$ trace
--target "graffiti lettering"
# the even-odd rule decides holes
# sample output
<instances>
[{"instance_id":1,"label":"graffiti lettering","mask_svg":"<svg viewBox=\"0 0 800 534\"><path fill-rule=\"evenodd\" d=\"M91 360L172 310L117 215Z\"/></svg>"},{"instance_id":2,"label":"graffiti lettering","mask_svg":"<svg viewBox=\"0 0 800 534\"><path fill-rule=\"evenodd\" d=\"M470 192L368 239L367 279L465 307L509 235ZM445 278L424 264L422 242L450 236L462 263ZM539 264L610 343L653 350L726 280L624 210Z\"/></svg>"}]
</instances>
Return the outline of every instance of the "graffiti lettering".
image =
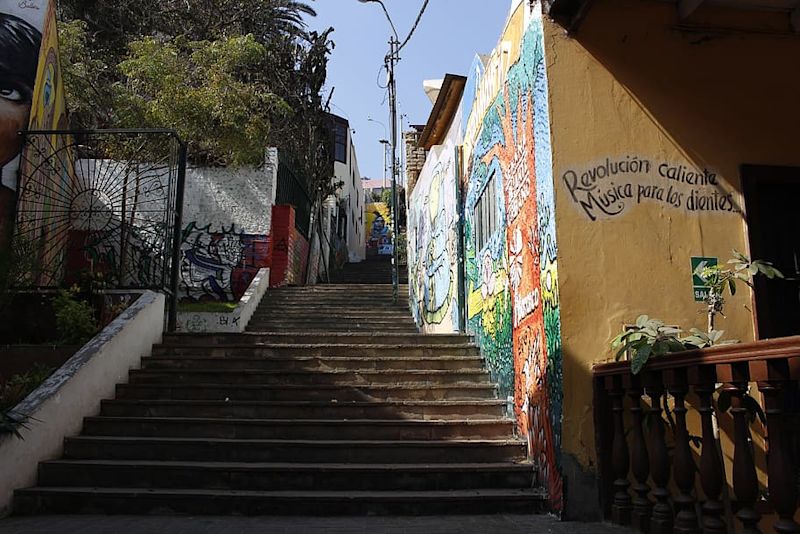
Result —
<instances>
[{"instance_id":1,"label":"graffiti lettering","mask_svg":"<svg viewBox=\"0 0 800 534\"><path fill-rule=\"evenodd\" d=\"M733 197L733 193L722 191L719 187L717 174L707 169L693 170L685 165L662 162L657 167L657 173L651 172L654 166L650 160L637 156L628 156L620 159L606 157L605 162L584 171L569 169L562 174L562 181L573 201L592 222L600 218L611 218L623 214L630 206L653 202L672 208L681 209L691 212L702 211L739 213L739 209ZM687 191L686 186L696 186Z\"/></svg>"},{"instance_id":2,"label":"graffiti lettering","mask_svg":"<svg viewBox=\"0 0 800 534\"><path fill-rule=\"evenodd\" d=\"M40 8L35 1L31 0L20 0L22 1L18 2L18 7L21 9L29 9L40 10Z\"/></svg>"},{"instance_id":3,"label":"graffiti lettering","mask_svg":"<svg viewBox=\"0 0 800 534\"><path fill-rule=\"evenodd\" d=\"M514 303L514 326L517 327L521 324L524 319L530 315L539 307L540 301L540 292L539 288L535 288L532 292L522 297L517 297Z\"/></svg>"}]
</instances>

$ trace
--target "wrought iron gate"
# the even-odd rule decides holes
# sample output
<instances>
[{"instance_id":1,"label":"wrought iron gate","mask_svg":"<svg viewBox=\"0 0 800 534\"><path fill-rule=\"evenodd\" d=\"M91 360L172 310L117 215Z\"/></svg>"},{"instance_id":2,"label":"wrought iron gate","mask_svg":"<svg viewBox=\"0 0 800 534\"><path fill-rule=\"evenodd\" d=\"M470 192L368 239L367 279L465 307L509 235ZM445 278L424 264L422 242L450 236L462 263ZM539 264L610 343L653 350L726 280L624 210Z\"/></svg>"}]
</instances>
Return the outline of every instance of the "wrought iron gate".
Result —
<instances>
[{"instance_id":1,"label":"wrought iron gate","mask_svg":"<svg viewBox=\"0 0 800 534\"><path fill-rule=\"evenodd\" d=\"M170 296L170 327L174 327L179 245L187 149L175 132L170 130L99 130L95 131L29 131L24 133L24 145L20 173L13 244L30 251L30 267L17 285L42 288L65 287L77 282L84 273L101 274L106 287L120 289L150 289L163 292Z\"/></svg>"}]
</instances>

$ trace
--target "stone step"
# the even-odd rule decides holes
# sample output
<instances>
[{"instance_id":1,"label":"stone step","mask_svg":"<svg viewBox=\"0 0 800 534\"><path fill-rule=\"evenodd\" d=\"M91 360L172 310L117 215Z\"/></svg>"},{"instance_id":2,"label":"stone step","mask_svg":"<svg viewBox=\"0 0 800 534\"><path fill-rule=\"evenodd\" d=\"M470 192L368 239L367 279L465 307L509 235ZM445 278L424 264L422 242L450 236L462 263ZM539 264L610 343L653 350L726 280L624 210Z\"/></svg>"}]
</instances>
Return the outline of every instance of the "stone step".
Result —
<instances>
[{"instance_id":1,"label":"stone step","mask_svg":"<svg viewBox=\"0 0 800 534\"><path fill-rule=\"evenodd\" d=\"M250 321L246 329L249 332L259 332L281 330L287 332L293 332L313 330L326 330L333 333L337 332L354 333L381 333L385 332L396 333L417 333L418 331L414 324L403 323L387 325L361 324L348 323L344 324L334 324L315 322L299 325L295 323L283 321Z\"/></svg>"},{"instance_id":2,"label":"stone step","mask_svg":"<svg viewBox=\"0 0 800 534\"><path fill-rule=\"evenodd\" d=\"M248 384L271 385L291 384L298 385L327 384L357 387L372 384L394 384L426 382L431 385L452 385L471 381L486 382L489 374L483 370L435 370L378 370L356 371L352 370L312 371L269 371L253 369L229 370L215 368L186 370L176 369L165 369L157 370L151 369L131 370L130 375L130 383L135 384Z\"/></svg>"},{"instance_id":3,"label":"stone step","mask_svg":"<svg viewBox=\"0 0 800 534\"><path fill-rule=\"evenodd\" d=\"M254 314L250 322L270 323L281 327L275 329L290 332L316 329L321 330L337 331L340 327L348 325L367 326L378 329L395 326L414 327L416 332L416 325L410 315L399 317L389 317L385 318L368 316L362 317L339 317L334 311L324 315L309 314L304 316L294 316L275 314L268 315Z\"/></svg>"},{"instance_id":4,"label":"stone step","mask_svg":"<svg viewBox=\"0 0 800 534\"><path fill-rule=\"evenodd\" d=\"M500 418L504 415L505 401L491 399L486 400L452 401L335 402L325 401L219 401L159 400L104 400L101 404L101 415L112 417L206 418L273 419L331 419L336 420L353 419L456 420L467 418L488 419Z\"/></svg>"},{"instance_id":5,"label":"stone step","mask_svg":"<svg viewBox=\"0 0 800 534\"><path fill-rule=\"evenodd\" d=\"M303 322L312 320L319 321L327 321L332 320L342 322L371 322L377 324L390 323L396 321L414 321L409 311L395 312L380 312L340 310L335 307L328 309L322 308L308 309L281 307L277 308L258 309L252 316L253 319L260 320L280 319Z\"/></svg>"},{"instance_id":6,"label":"stone step","mask_svg":"<svg viewBox=\"0 0 800 534\"><path fill-rule=\"evenodd\" d=\"M183 346L198 345L232 345L287 344L329 343L340 344L370 344L374 343L393 344L464 344L472 342L472 337L464 334L423 334L415 333L411 334L397 333L348 333L317 331L304 331L296 333L284 332L265 332L261 333L249 332L237 334L164 334L163 345L179 345Z\"/></svg>"},{"instance_id":7,"label":"stone step","mask_svg":"<svg viewBox=\"0 0 800 534\"><path fill-rule=\"evenodd\" d=\"M231 370L238 369L282 370L294 371L311 370L325 371L330 370L453 370L465 369L482 370L483 359L479 356L445 356L423 357L389 356L374 357L354 356L292 356L280 357L240 356L236 354L231 356L196 356L180 355L176 356L160 355L142 359L142 368L151 369L193 369L214 368Z\"/></svg>"},{"instance_id":8,"label":"stone step","mask_svg":"<svg viewBox=\"0 0 800 534\"><path fill-rule=\"evenodd\" d=\"M524 488L533 486L533 467L529 464L500 463L402 464L340 464L154 461L132 460L59 460L41 463L39 469L39 485L55 487L90 487L99 488L118 487L156 489L207 489L273 491L353 491L444 491L470 489Z\"/></svg>"},{"instance_id":9,"label":"stone step","mask_svg":"<svg viewBox=\"0 0 800 534\"><path fill-rule=\"evenodd\" d=\"M217 400L257 401L335 400L340 402L374 400L445 400L492 399L496 398L496 386L489 382L470 382L450 385L432 385L428 383L384 384L363 385L359 387L321 384L309 385L282 384L270 386L238 384L234 385L206 384L118 384L116 390L116 398L134 399Z\"/></svg>"},{"instance_id":10,"label":"stone step","mask_svg":"<svg viewBox=\"0 0 800 534\"><path fill-rule=\"evenodd\" d=\"M258 440L234 439L115 436L91 436L83 435L64 439L64 457L68 459L111 459L179 461L256 462L328 463L424 463L523 462L526 456L526 446L523 441L509 438L435 441L437 440L325 440L313 438L309 440Z\"/></svg>"},{"instance_id":11,"label":"stone step","mask_svg":"<svg viewBox=\"0 0 800 534\"><path fill-rule=\"evenodd\" d=\"M95 416L84 419L84 433L89 435L124 436L202 437L236 439L340 439L349 440L366 439L389 440L496 439L508 437L513 434L513 424L510 420L498 418L477 419L423 420L372 419L354 420L299 419L295 420L271 419L250 419L183 417L115 417Z\"/></svg>"},{"instance_id":12,"label":"stone step","mask_svg":"<svg viewBox=\"0 0 800 534\"><path fill-rule=\"evenodd\" d=\"M63 514L85 513L122 514L266 515L402 515L467 514L495 513L535 513L543 510L547 496L539 489L494 489L408 492L400 491L345 491L251 491L123 488L35 487L16 492L14 512L19 515L30 515L40 513Z\"/></svg>"},{"instance_id":13,"label":"stone step","mask_svg":"<svg viewBox=\"0 0 800 534\"><path fill-rule=\"evenodd\" d=\"M447 356L479 356L480 352L476 345L469 343L447 344L362 344L330 343L308 344L276 344L257 345L250 344L204 345L181 346L175 345L154 345L152 352L153 356L206 356L229 357L310 357L333 356L366 357L424 357Z\"/></svg>"}]
</instances>

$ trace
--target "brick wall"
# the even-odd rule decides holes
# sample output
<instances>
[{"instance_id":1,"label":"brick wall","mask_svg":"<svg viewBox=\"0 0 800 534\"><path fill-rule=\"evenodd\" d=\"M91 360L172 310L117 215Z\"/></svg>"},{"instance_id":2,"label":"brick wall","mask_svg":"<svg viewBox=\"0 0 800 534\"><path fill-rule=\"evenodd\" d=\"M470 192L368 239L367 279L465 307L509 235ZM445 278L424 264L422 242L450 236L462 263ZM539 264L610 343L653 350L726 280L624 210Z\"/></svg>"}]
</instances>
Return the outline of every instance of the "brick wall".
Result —
<instances>
[{"instance_id":1,"label":"brick wall","mask_svg":"<svg viewBox=\"0 0 800 534\"><path fill-rule=\"evenodd\" d=\"M272 263L270 275L270 287L276 287L288 285L300 285L304 284L309 251L309 243L295 227L295 208L290 205L275 205L272 211L273 247L272 252Z\"/></svg>"}]
</instances>

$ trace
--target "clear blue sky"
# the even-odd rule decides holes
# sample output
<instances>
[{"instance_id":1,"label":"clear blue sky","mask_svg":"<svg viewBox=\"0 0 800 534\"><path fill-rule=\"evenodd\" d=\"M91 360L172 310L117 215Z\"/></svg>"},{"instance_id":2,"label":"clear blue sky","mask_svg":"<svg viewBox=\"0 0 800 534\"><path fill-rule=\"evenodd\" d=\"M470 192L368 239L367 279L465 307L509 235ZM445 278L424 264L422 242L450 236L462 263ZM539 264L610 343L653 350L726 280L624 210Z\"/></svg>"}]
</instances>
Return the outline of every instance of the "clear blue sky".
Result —
<instances>
[{"instance_id":1,"label":"clear blue sky","mask_svg":"<svg viewBox=\"0 0 800 534\"><path fill-rule=\"evenodd\" d=\"M318 0L309 2L319 15L307 21L311 28L320 30L331 26L335 28L331 38L337 43L329 64L327 90L334 89L332 112L348 119L355 132L354 138L361 175L372 178L381 178L383 173L383 152L379 140L389 133L390 125L386 90L378 87L378 73L388 49L389 26L379 4L363 4L355 0ZM422 88L422 80L443 78L446 73L466 75L476 53L488 53L495 47L507 15L511 0L430 0L419 26L410 41L402 51L397 71L399 113L404 114L403 125L425 123L432 107ZM408 34L422 4L422 0L383 0L402 40ZM368 121L368 116L386 125L386 133L381 125ZM386 78L384 73L379 82L385 86Z\"/></svg>"}]
</instances>

